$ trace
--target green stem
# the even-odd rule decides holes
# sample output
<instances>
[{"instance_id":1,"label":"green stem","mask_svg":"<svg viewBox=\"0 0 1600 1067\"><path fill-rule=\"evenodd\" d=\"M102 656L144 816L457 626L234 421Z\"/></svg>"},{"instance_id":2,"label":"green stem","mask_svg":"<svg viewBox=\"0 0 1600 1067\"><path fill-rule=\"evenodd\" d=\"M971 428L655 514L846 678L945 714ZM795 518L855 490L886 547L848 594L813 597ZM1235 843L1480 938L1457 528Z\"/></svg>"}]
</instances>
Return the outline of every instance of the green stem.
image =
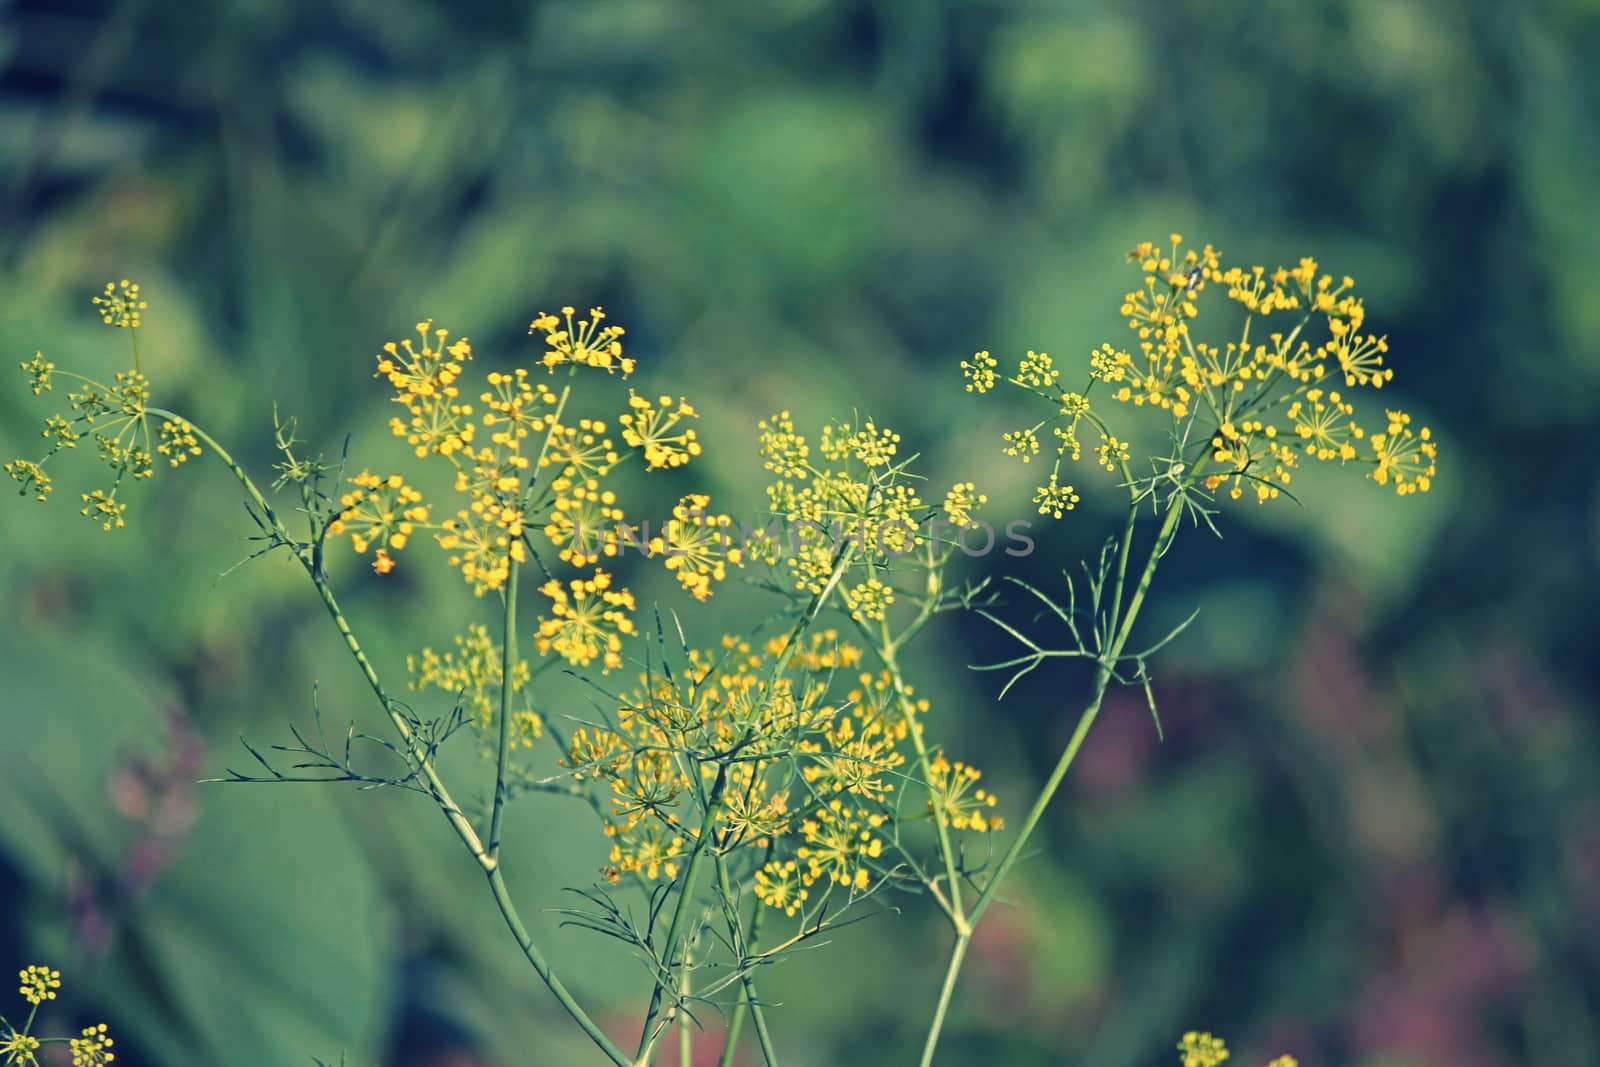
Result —
<instances>
[{"instance_id":1,"label":"green stem","mask_svg":"<svg viewBox=\"0 0 1600 1067\"><path fill-rule=\"evenodd\" d=\"M957 935L954 943L941 992L920 1061L921 1067L930 1067L949 1006L951 1002L959 973L964 961L971 936L969 932Z\"/></svg>"},{"instance_id":2,"label":"green stem","mask_svg":"<svg viewBox=\"0 0 1600 1067\"><path fill-rule=\"evenodd\" d=\"M663 966L670 972L684 920L697 883L698 871L706 849L714 835L714 821L720 809L726 784L726 765L721 765L709 796L697 839L684 872L677 902L667 930L662 957ZM658 977L647 1009L635 1062L647 1064L649 1055L659 1034L652 1036L651 1029L659 1010L666 983Z\"/></svg>"},{"instance_id":3,"label":"green stem","mask_svg":"<svg viewBox=\"0 0 1600 1067\"><path fill-rule=\"evenodd\" d=\"M921 724L917 721L909 690L898 662L896 642L889 640L886 627L881 627L882 644L878 646L878 653L894 688L897 706L907 726L917 756L919 770L928 787L937 839L948 887L948 901L939 898L936 886L929 885L959 937L970 934L970 926L964 910L952 839L948 828L943 796L933 786L930 755L924 739Z\"/></svg>"},{"instance_id":4,"label":"green stem","mask_svg":"<svg viewBox=\"0 0 1600 1067\"><path fill-rule=\"evenodd\" d=\"M746 973L741 980L744 999L735 1004L730 1018L724 1051L718 1061L718 1067L732 1067L746 1012L754 1016L757 1035L768 1067L777 1067L778 1062L767 1026L764 1013L759 1003L753 973ZM724 859L719 855L715 857L720 889L729 913L730 925L735 931L738 927L738 919L732 897L732 888ZM740 950L746 954L754 950L767 908L757 901L748 933Z\"/></svg>"},{"instance_id":5,"label":"green stem","mask_svg":"<svg viewBox=\"0 0 1600 1067\"><path fill-rule=\"evenodd\" d=\"M1082 746L1101 708L1115 664L1121 655L1144 600L1159 562L1170 542L1183 511L1183 500L1175 499L1168 506L1168 510L1120 623L1113 617L1115 632L1108 647L1102 652L1090 697L1067 744L1019 830L970 910L969 921L974 927L992 902L999 887L1035 830ZM932 1062L944 1021L944 1007L953 991L966 950L965 942L959 936L954 947L939 1010L932 1021L921 1062L926 1067ZM1123 583L1119 572L1118 591Z\"/></svg>"},{"instance_id":6,"label":"green stem","mask_svg":"<svg viewBox=\"0 0 1600 1067\"><path fill-rule=\"evenodd\" d=\"M684 873L679 898L669 925L662 957L665 966L670 969L679 931L696 883L699 865L713 832L713 824L721 805L726 782L727 763L720 765L702 820L701 830ZM849 566L853 553L852 543L847 542L836 551L833 568L827 581L813 596L802 614L791 629L784 647L774 661L767 685L769 691L774 687L793 655L803 634L812 625ZM658 978L653 989L642 1029L636 1062L640 1064L648 1063L654 1044L651 1027L659 1011L664 989L664 983ZM758 1017L758 1033L763 1026Z\"/></svg>"},{"instance_id":7,"label":"green stem","mask_svg":"<svg viewBox=\"0 0 1600 1067\"><path fill-rule=\"evenodd\" d=\"M693 1038L687 1011L680 1011L678 1021L679 1067L693 1067ZM686 1000L690 991L689 975L690 955L690 947L686 945L684 952L684 967L680 973L679 988L680 999Z\"/></svg>"},{"instance_id":8,"label":"green stem","mask_svg":"<svg viewBox=\"0 0 1600 1067\"><path fill-rule=\"evenodd\" d=\"M488 869L488 878L492 893L511 932L527 959L561 1005L616 1067L631 1067L633 1062L605 1035L577 1002L553 971L525 928L510 897L501 870L496 866Z\"/></svg>"},{"instance_id":9,"label":"green stem","mask_svg":"<svg viewBox=\"0 0 1600 1067\"><path fill-rule=\"evenodd\" d=\"M357 664L421 772L434 799L469 852L486 873L492 893L505 922L533 968L565 1010L617 1067L630 1067L632 1061L608 1039L561 982L531 938L509 894L496 856L491 855L433 767L429 754L393 703L345 617L320 566L320 553L295 551ZM292 548L296 545L256 485L234 458L211 436L189 422L194 433L233 473L278 539ZM153 408L148 410L161 417L178 418L173 413Z\"/></svg>"},{"instance_id":10,"label":"green stem","mask_svg":"<svg viewBox=\"0 0 1600 1067\"><path fill-rule=\"evenodd\" d=\"M488 837L488 850L491 859L498 859L500 849L502 820L507 794L505 775L508 751L517 638L516 623L518 584L520 565L513 556L509 561L509 569L504 595L502 670L494 795Z\"/></svg>"}]
</instances>

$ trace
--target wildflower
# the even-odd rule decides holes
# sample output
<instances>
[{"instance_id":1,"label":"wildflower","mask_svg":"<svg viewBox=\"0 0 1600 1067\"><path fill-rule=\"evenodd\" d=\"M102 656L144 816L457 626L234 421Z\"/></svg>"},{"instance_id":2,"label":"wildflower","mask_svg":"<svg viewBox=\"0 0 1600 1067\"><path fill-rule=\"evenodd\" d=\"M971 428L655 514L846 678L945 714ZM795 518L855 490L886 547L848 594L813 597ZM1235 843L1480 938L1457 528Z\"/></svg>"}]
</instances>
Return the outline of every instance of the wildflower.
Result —
<instances>
[{"instance_id":1,"label":"wildflower","mask_svg":"<svg viewBox=\"0 0 1600 1067\"><path fill-rule=\"evenodd\" d=\"M1303 440L1306 453L1319 460L1347 461L1356 457L1355 442L1363 436L1363 430L1353 421L1354 405L1343 400L1338 392L1325 392L1320 389L1308 389L1302 397L1289 405L1285 415L1293 425L1296 435Z\"/></svg>"},{"instance_id":2,"label":"wildflower","mask_svg":"<svg viewBox=\"0 0 1600 1067\"><path fill-rule=\"evenodd\" d=\"M102 1023L85 1027L81 1032L81 1036L70 1039L69 1044L73 1067L102 1067L115 1059L115 1055L110 1051L114 1043L107 1033L107 1025Z\"/></svg>"},{"instance_id":3,"label":"wildflower","mask_svg":"<svg viewBox=\"0 0 1600 1067\"><path fill-rule=\"evenodd\" d=\"M577 481L603 478L616 466L620 458L611 440L604 436L608 427L604 421L584 418L573 424L558 423L551 426L548 441L538 460L540 468L555 467L560 478Z\"/></svg>"},{"instance_id":4,"label":"wildflower","mask_svg":"<svg viewBox=\"0 0 1600 1067\"><path fill-rule=\"evenodd\" d=\"M40 464L33 461L18 459L4 464L3 469L20 486L19 495L34 494L36 499L41 502L46 502L53 488L51 478L42 468Z\"/></svg>"},{"instance_id":5,"label":"wildflower","mask_svg":"<svg viewBox=\"0 0 1600 1067\"><path fill-rule=\"evenodd\" d=\"M1428 491L1435 473L1436 447L1429 428L1425 427L1415 432L1410 429L1411 417L1401 411L1386 411L1387 423L1384 431L1370 434L1369 441L1376 466L1369 476L1380 485L1387 485L1392 480L1399 496Z\"/></svg>"},{"instance_id":6,"label":"wildflower","mask_svg":"<svg viewBox=\"0 0 1600 1067\"><path fill-rule=\"evenodd\" d=\"M674 434L681 420L698 417L697 411L684 399L680 398L675 408L670 396L660 396L655 402L630 391L629 411L618 418L624 441L631 447L643 450L648 470L679 467L702 452L694 429L689 427Z\"/></svg>"},{"instance_id":7,"label":"wildflower","mask_svg":"<svg viewBox=\"0 0 1600 1067\"><path fill-rule=\"evenodd\" d=\"M115 499L115 490L108 492L99 488L88 493L82 494L81 498L85 506L80 510L80 514L101 525L102 529L109 531L125 527L124 515L127 505Z\"/></svg>"},{"instance_id":8,"label":"wildflower","mask_svg":"<svg viewBox=\"0 0 1600 1067\"><path fill-rule=\"evenodd\" d=\"M192 424L182 419L170 419L162 421L158 429L160 443L157 448L158 453L168 458L170 466L179 467L190 458L201 454L202 450Z\"/></svg>"},{"instance_id":9,"label":"wildflower","mask_svg":"<svg viewBox=\"0 0 1600 1067\"><path fill-rule=\"evenodd\" d=\"M497 728L500 690L503 673L503 647L491 638L487 628L480 624L470 624L465 633L453 637L455 649L441 654L428 647L406 658L406 667L411 676L408 688L417 691L433 688L453 695L471 715L473 725L486 734ZM542 733L542 721L530 709L526 715L514 717L510 744L527 749ZM512 688L519 693L528 682L531 674L528 661L518 658L512 666Z\"/></svg>"},{"instance_id":10,"label":"wildflower","mask_svg":"<svg viewBox=\"0 0 1600 1067\"><path fill-rule=\"evenodd\" d=\"M1060 375L1059 370L1055 369L1050 356L1044 353L1039 353L1029 350L1020 362L1017 379L1022 386L1033 388L1047 388L1054 385Z\"/></svg>"},{"instance_id":11,"label":"wildflower","mask_svg":"<svg viewBox=\"0 0 1600 1067\"><path fill-rule=\"evenodd\" d=\"M1062 518L1064 511L1073 509L1080 499L1072 485L1059 485L1057 474L1051 474L1047 485L1039 487L1034 494L1033 503L1037 506L1039 515L1049 515L1057 519Z\"/></svg>"},{"instance_id":12,"label":"wildflower","mask_svg":"<svg viewBox=\"0 0 1600 1067\"><path fill-rule=\"evenodd\" d=\"M477 506L459 511L455 517L444 521L437 539L439 546L447 552L449 565L459 569L464 579L472 585L476 594L481 596L486 590L502 588L509 576L511 563L526 563L526 550L521 538L522 530L520 510L503 506L490 507L480 500L474 502Z\"/></svg>"},{"instance_id":13,"label":"wildflower","mask_svg":"<svg viewBox=\"0 0 1600 1067\"><path fill-rule=\"evenodd\" d=\"M802 480L808 476L807 460L809 455L809 447L804 436L796 433L791 415L788 411L784 411L758 423L760 452L765 468L777 474L780 478Z\"/></svg>"},{"instance_id":14,"label":"wildflower","mask_svg":"<svg viewBox=\"0 0 1600 1067\"><path fill-rule=\"evenodd\" d=\"M872 876L870 861L881 856L884 842L873 832L884 824L885 817L862 808L847 805L837 796L801 824L801 833L806 843L796 850L797 858L806 862L801 879L808 886L819 880L829 881L861 891L870 887Z\"/></svg>"},{"instance_id":15,"label":"wildflower","mask_svg":"<svg viewBox=\"0 0 1600 1067\"><path fill-rule=\"evenodd\" d=\"M391 399L406 409L410 419L393 418L390 424L392 432L414 446L419 457L431 454L449 455L471 442L474 432L470 406L460 402L459 380L464 364L471 359L471 345L465 337L448 344L448 330L433 327L431 319L416 323L417 341L387 342L378 358L376 376L387 378L396 395Z\"/></svg>"},{"instance_id":16,"label":"wildflower","mask_svg":"<svg viewBox=\"0 0 1600 1067\"><path fill-rule=\"evenodd\" d=\"M970 361L963 360L960 365L967 382L965 387L968 392L986 393L994 387L997 378L994 372L999 362L992 357L988 351L978 351Z\"/></svg>"},{"instance_id":17,"label":"wildflower","mask_svg":"<svg viewBox=\"0 0 1600 1067\"><path fill-rule=\"evenodd\" d=\"M32 392L36 396L53 388L51 380L52 374L55 369L55 364L44 360L41 352L36 352L31 360L20 363L19 367L29 376L29 386Z\"/></svg>"},{"instance_id":18,"label":"wildflower","mask_svg":"<svg viewBox=\"0 0 1600 1067\"><path fill-rule=\"evenodd\" d=\"M983 789L974 787L982 775L978 770L958 761L952 762L940 755L929 764L929 793L928 812L936 811L934 796L939 797L938 809L942 809L945 821L952 829L979 831L1000 830L1004 824L1000 818L988 816L985 811L997 804L996 798Z\"/></svg>"},{"instance_id":19,"label":"wildflower","mask_svg":"<svg viewBox=\"0 0 1600 1067\"><path fill-rule=\"evenodd\" d=\"M659 820L642 821L625 831L616 831L614 827L608 826L616 840L611 851L611 860L615 867L610 880L616 881L615 873L634 873L651 882L664 874L670 879L676 878L679 868L678 860L686 854L684 837L669 825Z\"/></svg>"},{"instance_id":20,"label":"wildflower","mask_svg":"<svg viewBox=\"0 0 1600 1067\"><path fill-rule=\"evenodd\" d=\"M859 430L848 424L824 425L819 440L818 450L825 458L836 461L854 457L870 468L886 466L896 453L900 435L886 428L881 430L869 418Z\"/></svg>"},{"instance_id":21,"label":"wildflower","mask_svg":"<svg viewBox=\"0 0 1600 1067\"><path fill-rule=\"evenodd\" d=\"M1020 458L1023 463L1029 462L1033 456L1037 455L1040 449L1036 428L1007 432L1003 436L1006 443L1004 453L1009 456Z\"/></svg>"},{"instance_id":22,"label":"wildflower","mask_svg":"<svg viewBox=\"0 0 1600 1067\"><path fill-rule=\"evenodd\" d=\"M1127 462L1130 456L1129 446L1114 435L1107 435L1099 446L1095 450L1098 463L1108 471L1115 472L1119 465Z\"/></svg>"},{"instance_id":23,"label":"wildflower","mask_svg":"<svg viewBox=\"0 0 1600 1067\"><path fill-rule=\"evenodd\" d=\"M1092 352L1090 359L1090 379L1109 383L1122 380L1126 368L1132 366L1132 358L1124 351L1117 351L1108 342Z\"/></svg>"},{"instance_id":24,"label":"wildflower","mask_svg":"<svg viewBox=\"0 0 1600 1067\"><path fill-rule=\"evenodd\" d=\"M620 339L625 331L618 325L601 325L606 315L601 307L590 307L588 319L574 321L576 308L568 306L561 309L561 317L541 312L530 325L529 334L543 333L547 349L540 361L553 373L557 366L572 365L595 367L614 374L620 371L625 378L633 373L635 361L622 355L623 347Z\"/></svg>"},{"instance_id":25,"label":"wildflower","mask_svg":"<svg viewBox=\"0 0 1600 1067\"><path fill-rule=\"evenodd\" d=\"M622 666L622 638L635 634L634 624L628 613L636 609L633 595L625 589L612 590L610 574L597 570L590 579L572 579L566 588L552 578L539 590L552 601L551 617L541 619L535 642L541 655L553 650L574 665L585 666L600 658L604 672Z\"/></svg>"},{"instance_id":26,"label":"wildflower","mask_svg":"<svg viewBox=\"0 0 1600 1067\"><path fill-rule=\"evenodd\" d=\"M1141 284L1123 297L1120 310L1136 341L1127 350L1105 342L1089 354L1086 388L1074 393L1057 385L1057 368L1031 351L1010 383L1054 405L1053 414L1031 428L1005 433L1005 452L1026 462L1038 454L1040 433L1049 425L1059 462L1080 455L1079 421L1090 419L1101 439L1094 452L1102 468L1127 473L1130 448L1089 405L1088 396L1096 383L1107 382L1114 400L1165 415L1174 442L1190 441L1196 416L1209 424L1211 460L1224 469L1185 476L1190 456L1151 457L1176 471L1179 485L1196 484L1241 500L1248 489L1259 503L1280 498L1302 456L1324 461L1369 463L1371 479L1405 494L1428 491L1435 473L1436 447L1428 430L1412 431L1404 417L1391 418L1384 430L1367 434L1359 425L1352 400L1328 388L1331 378L1342 377L1346 386L1381 388L1392 380L1387 338L1366 326L1366 310L1351 278L1322 273L1315 258L1301 258L1294 267L1224 266L1214 247L1186 248L1176 233L1167 242L1141 241L1128 256L1141 273ZM1237 336L1214 343L1195 335L1202 292L1217 284L1245 314ZM1034 494L1044 514L1071 505L1071 494L1052 481ZM1261 327L1255 320L1294 312L1300 321L1281 328Z\"/></svg>"},{"instance_id":27,"label":"wildflower","mask_svg":"<svg viewBox=\"0 0 1600 1067\"><path fill-rule=\"evenodd\" d=\"M945 516L952 525L964 528L972 524L976 510L988 501L987 496L977 492L973 482L956 483L946 495L943 508Z\"/></svg>"},{"instance_id":28,"label":"wildflower","mask_svg":"<svg viewBox=\"0 0 1600 1067\"><path fill-rule=\"evenodd\" d=\"M729 515L709 513L710 497L703 494L691 494L680 499L660 535L649 542L650 555L663 557L666 568L673 573L683 588L700 601L708 599L712 592L712 583L725 580L728 565L742 566L744 558L743 550L733 544L732 521Z\"/></svg>"},{"instance_id":29,"label":"wildflower","mask_svg":"<svg viewBox=\"0 0 1600 1067\"><path fill-rule=\"evenodd\" d=\"M1183 1067L1218 1067L1231 1056L1223 1040L1205 1032L1187 1032L1176 1047L1183 1055Z\"/></svg>"},{"instance_id":30,"label":"wildflower","mask_svg":"<svg viewBox=\"0 0 1600 1067\"><path fill-rule=\"evenodd\" d=\"M383 477L364 471L349 481L355 488L341 496L339 514L328 526L329 536L349 535L353 549L359 554L365 554L369 547L376 545L382 553L374 566L380 573L386 573L394 567L387 550L401 551L416 528L427 523L429 512L419 492L405 483L402 475L394 474Z\"/></svg>"},{"instance_id":31,"label":"wildflower","mask_svg":"<svg viewBox=\"0 0 1600 1067\"><path fill-rule=\"evenodd\" d=\"M844 598L853 618L861 622L881 621L885 618L888 607L894 602L894 590L876 578L872 578L845 591Z\"/></svg>"},{"instance_id":32,"label":"wildflower","mask_svg":"<svg viewBox=\"0 0 1600 1067\"><path fill-rule=\"evenodd\" d=\"M141 324L140 315L149 305L141 299L139 284L124 279L117 283L108 282L102 295L93 298L92 303L98 308L104 323L115 327L137 329Z\"/></svg>"},{"instance_id":33,"label":"wildflower","mask_svg":"<svg viewBox=\"0 0 1600 1067\"><path fill-rule=\"evenodd\" d=\"M601 490L593 480L583 484L570 486L560 490L544 532L552 544L558 548L560 559L578 568L587 567L601 558L615 556L619 550L614 528L623 520L623 512L616 504L616 494L610 490Z\"/></svg>"},{"instance_id":34,"label":"wildflower","mask_svg":"<svg viewBox=\"0 0 1600 1067\"><path fill-rule=\"evenodd\" d=\"M13 1032L0 1041L0 1053L5 1056L0 1062L9 1067L13 1065L26 1065L26 1067L37 1067L38 1060L35 1054L41 1046L40 1040L27 1034Z\"/></svg>"},{"instance_id":35,"label":"wildflower","mask_svg":"<svg viewBox=\"0 0 1600 1067\"><path fill-rule=\"evenodd\" d=\"M769 906L783 910L786 916L792 917L798 913L809 895L799 876L798 865L794 859L780 861L770 861L759 870L755 877L754 893L761 902Z\"/></svg>"},{"instance_id":36,"label":"wildflower","mask_svg":"<svg viewBox=\"0 0 1600 1067\"><path fill-rule=\"evenodd\" d=\"M30 1004L36 1007L48 1000L54 1000L61 986L60 972L41 965L32 965L20 971L20 993Z\"/></svg>"}]
</instances>

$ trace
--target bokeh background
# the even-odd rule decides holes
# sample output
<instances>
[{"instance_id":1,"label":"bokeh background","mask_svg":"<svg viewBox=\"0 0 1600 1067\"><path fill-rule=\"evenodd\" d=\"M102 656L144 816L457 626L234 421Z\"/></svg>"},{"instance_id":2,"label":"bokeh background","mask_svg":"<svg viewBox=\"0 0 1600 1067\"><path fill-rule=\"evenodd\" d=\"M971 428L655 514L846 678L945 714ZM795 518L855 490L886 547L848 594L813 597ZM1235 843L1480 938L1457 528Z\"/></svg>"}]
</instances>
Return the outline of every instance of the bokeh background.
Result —
<instances>
[{"instance_id":1,"label":"bokeh background","mask_svg":"<svg viewBox=\"0 0 1600 1067\"><path fill-rule=\"evenodd\" d=\"M491 365L529 358L528 318L546 306L603 303L627 327L645 384L689 393L706 415L696 485L757 507L754 421L781 405L808 422L859 408L899 428L939 480L978 477L1001 507L1021 508L1030 474L997 455L1010 399L979 405L960 390L956 362L978 348L1076 358L1118 333L1125 250L1175 229L1240 261L1289 262L1307 254L1356 279L1392 345L1397 399L1435 427L1443 457L1434 493L1401 501L1355 476L1307 480L1306 506L1229 507L1222 540L1186 535L1160 575L1149 628L1205 605L1198 623L1156 663L1167 738L1159 744L1139 693L1115 694L1037 843L978 937L941 1063L1149 1067L1191 1027L1228 1034L1246 1065L1289 1050L1307 1064L1587 1067L1600 1061L1600 737L1595 719L1600 399L1599 7L1594 0L1143 2L401 3L33 0L0 7L0 356L108 368L124 356L87 304L108 277L144 283L146 368L168 404L196 414L258 472L272 462L270 400L318 447L378 464L394 453L370 355L424 315L467 335ZM249 520L213 464L154 479L114 537L76 518L69 475L52 507L0 498L0 968L48 959L67 973L55 1023L111 1022L120 1065L307 1064L311 1056L401 1067L597 1063L509 944L472 868L424 800L387 793L194 785L308 716L314 682L329 719L369 721L360 681L289 563L268 560L217 578L248 550ZM763 978L790 1064L908 1063L935 993L946 932L916 906L853 928ZM1080 677L1060 672L995 702L993 678L964 670L1006 646L970 617L931 630L912 667L941 737L982 767L1014 819L1072 726ZM641 986L638 966L542 913L592 878L605 846L581 811L546 800L514 808L512 882L575 986L621 1034ZM482 607L422 555L386 582L347 561L339 582L375 656L392 671ZM1047 582L1111 530L1118 493L1086 462L1083 503L1029 561L993 563ZM19 376L0 392L0 452L30 452L39 411ZM709 636L764 601L737 589L692 619ZM455 778L477 768L469 744L450 763Z\"/></svg>"}]
</instances>

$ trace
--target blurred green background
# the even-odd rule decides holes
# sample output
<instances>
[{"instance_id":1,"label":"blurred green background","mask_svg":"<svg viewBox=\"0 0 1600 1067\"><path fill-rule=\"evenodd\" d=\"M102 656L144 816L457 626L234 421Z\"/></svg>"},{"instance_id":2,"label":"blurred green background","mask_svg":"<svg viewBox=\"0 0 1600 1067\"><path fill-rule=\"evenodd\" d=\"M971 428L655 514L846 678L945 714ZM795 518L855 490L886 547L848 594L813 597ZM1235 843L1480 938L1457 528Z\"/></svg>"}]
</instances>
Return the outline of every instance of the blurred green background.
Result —
<instances>
[{"instance_id":1,"label":"blurred green background","mask_svg":"<svg viewBox=\"0 0 1600 1067\"><path fill-rule=\"evenodd\" d=\"M493 366L530 358L533 311L602 302L628 329L645 387L687 392L706 415L695 485L758 508L754 421L781 405L809 423L857 407L899 428L938 480L978 478L1000 506L1020 509L1031 474L997 455L1010 398L979 406L960 390L956 362L976 350L1046 349L1068 362L1118 334L1125 250L1175 229L1241 263L1315 257L1361 284L1372 323L1391 335L1397 397L1441 438L1436 491L1402 501L1355 476L1306 480L1307 506L1229 507L1222 541L1190 534L1165 565L1147 627L1207 609L1156 665L1167 739L1158 744L1139 693L1116 693L1027 862L979 933L941 1063L1149 1067L1191 1027L1227 1034L1247 1066L1288 1050L1306 1064L1591 1067L1600 1059L1600 729L1595 722L1600 398L1599 3L1394 0L1082 3L445 3L37 0L0 6L0 357L108 368L124 356L87 304L108 277L134 277L146 290L145 364L164 403L196 415L259 473L271 462L270 399L319 447L378 465L395 453L370 355L424 315L467 335ZM307 718L314 681L330 721L372 721L358 678L291 565L267 560L219 580L251 529L225 473L210 464L154 479L114 538L75 517L70 476L51 507L0 498L0 970L48 959L67 974L55 1022L110 1021L121 1065L306 1064L310 1055L397 1067L597 1063L509 943L472 867L423 799L382 793L192 785ZM908 1063L934 998L946 931L916 906L852 929L763 978L790 1065ZM1080 676L1040 676L996 706L993 678L964 670L1006 648L993 629L969 617L932 630L911 671L951 749L983 766L1014 822L1072 726ZM513 810L512 883L576 988L622 1033L638 1005L638 966L542 913L592 878L604 845L580 809L535 799ZM344 565L347 605L383 666L448 635L480 605L420 554L388 582ZM1084 504L1009 572L1047 581L1111 530L1116 487L1085 462ZM0 393L0 452L31 453L39 410L17 376ZM706 639L761 597L737 590L692 617ZM450 762L457 779L477 767L469 743ZM642 596L672 595L641 573Z\"/></svg>"}]
</instances>

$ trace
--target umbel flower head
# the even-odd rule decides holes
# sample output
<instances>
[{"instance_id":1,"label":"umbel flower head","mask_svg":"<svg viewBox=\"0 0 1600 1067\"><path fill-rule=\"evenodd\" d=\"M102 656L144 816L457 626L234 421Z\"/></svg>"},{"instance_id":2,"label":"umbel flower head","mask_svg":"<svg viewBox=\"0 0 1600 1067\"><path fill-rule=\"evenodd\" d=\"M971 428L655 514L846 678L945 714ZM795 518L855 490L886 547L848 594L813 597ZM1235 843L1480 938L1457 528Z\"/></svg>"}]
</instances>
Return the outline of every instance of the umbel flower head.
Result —
<instances>
[{"instance_id":1,"label":"umbel flower head","mask_svg":"<svg viewBox=\"0 0 1600 1067\"><path fill-rule=\"evenodd\" d=\"M987 393L1002 381L1047 403L1050 413L1035 423L1004 433L1004 452L1027 464L1041 453L1042 433L1055 439L1055 461L1034 498L1041 512L1058 518L1077 501L1060 468L1081 457L1080 434L1099 438L1093 452L1100 466L1137 488L1126 437L1111 432L1112 411L1094 398L1162 413L1175 441L1205 441L1198 483L1207 491L1264 502L1286 496L1295 471L1304 460L1365 468L1368 478L1403 495L1429 491L1436 473L1436 443L1428 427L1413 429L1409 414L1387 409L1382 422L1362 422L1355 392L1388 387L1395 373L1387 364L1388 340L1367 327L1365 308L1352 279L1321 273L1315 259L1303 258L1292 268L1226 266L1215 247L1186 248L1176 233L1165 242L1140 242L1127 257L1140 273L1140 283L1124 295L1120 309L1133 338L1125 347L1105 343L1091 353L1082 386L1075 391L1061 387L1060 371L1046 354L1030 351L1004 376L997 360L985 351L960 364L968 392ZM1231 303L1237 311L1235 332L1210 340L1200 330ZM1197 457L1158 457L1168 467Z\"/></svg>"},{"instance_id":2,"label":"umbel flower head","mask_svg":"<svg viewBox=\"0 0 1600 1067\"><path fill-rule=\"evenodd\" d=\"M136 283L124 280L107 284L104 293L92 300L105 325L128 331L130 367L113 373L109 383L60 369L40 352L19 364L34 397L53 392L58 379L66 379L65 404L44 418L40 432L46 449L35 458L16 458L0 466L19 486L18 492L45 503L55 487L50 469L61 454L77 451L81 442L91 442L98 461L110 471L110 483L80 493L81 514L109 532L124 527L127 504L121 497L124 484L152 478L156 453L176 467L201 451L200 439L188 422L150 406L151 385L139 368L138 330L147 306Z\"/></svg>"},{"instance_id":3,"label":"umbel flower head","mask_svg":"<svg viewBox=\"0 0 1600 1067\"><path fill-rule=\"evenodd\" d=\"M985 832L999 827L994 798L975 786L977 770L939 758L928 782L906 774L912 755L910 716L926 715L928 703L905 691L906 713L888 672L861 673L863 649L841 640L836 630L813 631L791 650L785 637L757 646L742 638L724 637L717 649L689 649L686 670L644 673L622 698L609 725L583 727L572 735L565 763L574 779L599 783L606 799L604 833L611 841L610 862L603 872L613 883L628 874L649 881L672 876L703 833L714 833L720 851L750 858L756 898L788 916L823 905L834 890L852 896L876 890L897 866L893 850L898 819L939 811L951 831ZM702 802L719 781L722 791L709 816ZM911 804L898 800L909 788Z\"/></svg>"},{"instance_id":4,"label":"umbel flower head","mask_svg":"<svg viewBox=\"0 0 1600 1067\"><path fill-rule=\"evenodd\" d=\"M30 1006L20 1031L7 1022L4 1013L0 1013L0 1063L8 1067L41 1067L40 1053L45 1045L65 1045L73 1067L104 1067L115 1060L114 1043L104 1023L86 1026L74 1037L42 1037L32 1032L42 1005L57 998L61 985L60 972L43 965L33 965L19 971L21 997ZM51 1058L50 1063L62 1062Z\"/></svg>"}]
</instances>

